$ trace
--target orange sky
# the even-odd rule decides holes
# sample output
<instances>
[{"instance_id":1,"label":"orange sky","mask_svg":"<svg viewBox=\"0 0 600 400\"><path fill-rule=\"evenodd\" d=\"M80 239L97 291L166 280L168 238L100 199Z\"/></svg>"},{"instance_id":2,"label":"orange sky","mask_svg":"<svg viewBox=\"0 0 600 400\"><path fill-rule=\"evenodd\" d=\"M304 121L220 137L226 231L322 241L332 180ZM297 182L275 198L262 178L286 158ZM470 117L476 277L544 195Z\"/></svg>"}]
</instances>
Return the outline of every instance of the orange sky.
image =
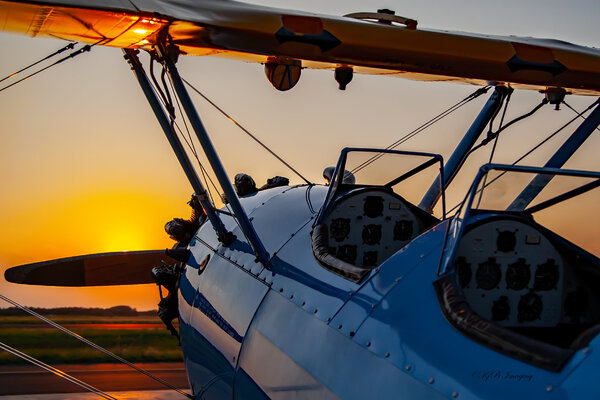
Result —
<instances>
[{"instance_id":1,"label":"orange sky","mask_svg":"<svg viewBox=\"0 0 600 400\"><path fill-rule=\"evenodd\" d=\"M190 188L118 48L96 48L91 52L0 93L0 113L2 120L0 171L0 269L21 263L95 252L165 248L173 244L162 230L165 222L176 216L187 217ZM228 60L183 57L180 62L181 73L308 177L320 183L322 168L334 164L342 146L383 147L473 91L475 87L442 83L423 83L371 76L356 76L345 92L337 90L331 71L303 71L299 85L287 93L276 92L265 79L262 66ZM598 47L600 6L597 0L580 0L568 5L562 1L503 2L459 1L430 1L414 2L387 1L377 6L395 9L398 14L418 19L420 26L495 34L550 37ZM81 289L26 287L0 282L0 293L32 306L111 306L125 303L142 310L153 308L158 300L154 286ZM231 176L243 171L252 174L259 185L272 175L283 175L299 181L246 138L232 124L196 97L198 108ZM532 120L524 121L502 138L495 162L510 162L573 114L567 109L557 113L548 107ZM402 149L441 152L446 158L485 100L479 99L419 138L407 143ZM63 42L0 34L0 47L4 55L0 70L1 78L63 46ZM341 15L349 12L372 10L375 6L366 1L262 1L256 3ZM448 194L450 206L461 200L477 166L488 160L488 149L476 154L466 165L466 173L455 180ZM600 137L596 133L566 166L599 170ZM508 118L527 111L540 101L539 93L515 92ZM528 163L540 165L565 137L564 133ZM592 97L567 99L571 105L580 110L592 102ZM587 219L599 227L598 211L593 209Z\"/></svg>"}]
</instances>

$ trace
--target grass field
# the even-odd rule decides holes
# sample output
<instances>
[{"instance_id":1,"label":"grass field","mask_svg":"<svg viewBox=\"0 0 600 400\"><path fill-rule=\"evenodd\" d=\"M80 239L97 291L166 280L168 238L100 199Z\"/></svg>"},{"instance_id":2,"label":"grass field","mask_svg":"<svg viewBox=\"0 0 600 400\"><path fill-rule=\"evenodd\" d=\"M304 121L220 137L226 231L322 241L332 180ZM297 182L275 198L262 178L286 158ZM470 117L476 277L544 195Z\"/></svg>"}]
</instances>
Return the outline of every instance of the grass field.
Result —
<instances>
[{"instance_id":1,"label":"grass field","mask_svg":"<svg viewBox=\"0 0 600 400\"><path fill-rule=\"evenodd\" d=\"M182 361L181 351L176 338L170 335L158 317L125 317L49 316L50 319L62 325L69 325L69 329L91 341L132 362L151 362ZM110 362L114 360L97 350L54 328L42 325L40 321L32 317L12 317L2 316L0 320L0 341L29 355L50 364L67 363L89 363ZM19 364L25 362L13 355L0 350L0 364ZM127 324L127 329L122 329L112 324ZM106 329L106 324L111 324L110 328ZM143 324L137 329L136 324Z\"/></svg>"},{"instance_id":2,"label":"grass field","mask_svg":"<svg viewBox=\"0 0 600 400\"><path fill-rule=\"evenodd\" d=\"M92 323L112 323L110 324L127 323L148 324L153 323L162 325L161 320L156 316L114 316L110 317L100 316L72 315L58 315L54 316L50 315L43 315L46 317L60 324L74 324L83 323L87 324ZM33 316L26 315L28 316L0 316L0 326L7 324L39 324L44 322Z\"/></svg>"}]
</instances>

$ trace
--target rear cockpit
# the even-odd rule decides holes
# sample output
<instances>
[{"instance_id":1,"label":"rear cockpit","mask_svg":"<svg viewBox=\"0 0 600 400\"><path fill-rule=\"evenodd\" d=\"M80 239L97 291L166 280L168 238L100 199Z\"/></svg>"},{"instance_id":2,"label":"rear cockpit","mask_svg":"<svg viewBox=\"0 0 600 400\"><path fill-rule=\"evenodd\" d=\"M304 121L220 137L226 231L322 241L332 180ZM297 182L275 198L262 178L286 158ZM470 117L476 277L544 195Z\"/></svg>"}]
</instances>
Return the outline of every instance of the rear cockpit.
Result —
<instances>
[{"instance_id":1,"label":"rear cockpit","mask_svg":"<svg viewBox=\"0 0 600 400\"><path fill-rule=\"evenodd\" d=\"M596 215L593 208L584 209L585 205L593 205L592 196L600 196L600 174L576 171L547 174L548 180L556 178L555 185L540 193L546 197L529 208L519 209L512 207L500 210L482 207L481 194L494 180L487 177L487 172L498 168L491 168L482 171L461 211L453 221L454 225L447 237L446 258L441 267L442 278L435 283L442 308L448 320L459 330L471 338L491 348L526 362L554 371L559 370L575 351L585 347L600 331L600 262L596 240L586 240L579 232L548 230L568 225L575 226L570 220L582 215L584 224ZM504 168L500 170L502 176L508 172L526 172L516 167ZM576 184L567 186L564 178L561 182L555 175L580 181ZM576 198L581 195L587 197L577 203ZM542 169L534 169L528 172L542 172ZM542 223L552 225L545 228Z\"/></svg>"},{"instance_id":2,"label":"rear cockpit","mask_svg":"<svg viewBox=\"0 0 600 400\"><path fill-rule=\"evenodd\" d=\"M401 195L397 187L403 187L406 180L433 165L442 166L441 156L421 153L364 149L345 149L342 153L340 160L331 181L329 191L314 228L312 236L313 252L322 265L333 272L344 276L354 281L359 281L370 271L378 266L406 245L413 239L437 223L438 219L413 204ZM367 184L360 182L355 182L354 177L346 168L349 152L385 154L389 157L396 156L410 157L413 162L407 172L382 180L383 174L376 177L382 184ZM438 169L430 168L435 173Z\"/></svg>"}]
</instances>

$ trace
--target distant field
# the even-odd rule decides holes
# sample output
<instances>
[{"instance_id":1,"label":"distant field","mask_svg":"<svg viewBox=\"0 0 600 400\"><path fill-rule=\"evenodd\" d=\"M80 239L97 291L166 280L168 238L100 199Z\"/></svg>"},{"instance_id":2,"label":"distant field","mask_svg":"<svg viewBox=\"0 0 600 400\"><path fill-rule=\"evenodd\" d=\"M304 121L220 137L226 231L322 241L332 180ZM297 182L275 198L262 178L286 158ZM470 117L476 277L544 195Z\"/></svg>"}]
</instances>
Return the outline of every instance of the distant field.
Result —
<instances>
[{"instance_id":1,"label":"distant field","mask_svg":"<svg viewBox=\"0 0 600 400\"><path fill-rule=\"evenodd\" d=\"M107 317L103 316L67 315L58 315L54 316L48 315L43 315L56 323L63 324L92 323L109 323L113 324L120 323L131 323L146 324L151 323L162 324L161 320L156 316L117 316ZM33 316L0 316L0 326L4 324L39 324L44 322Z\"/></svg>"},{"instance_id":2,"label":"distant field","mask_svg":"<svg viewBox=\"0 0 600 400\"><path fill-rule=\"evenodd\" d=\"M176 338L170 335L158 317L128 317L50 316L49 318L91 341L132 362L153 362L182 361L181 351ZM27 354L50 364L63 363L91 363L110 362L115 360L56 329L43 324L40 320L27 316L0 316L0 341ZM0 350L0 364L21 364L25 362L10 354Z\"/></svg>"}]
</instances>

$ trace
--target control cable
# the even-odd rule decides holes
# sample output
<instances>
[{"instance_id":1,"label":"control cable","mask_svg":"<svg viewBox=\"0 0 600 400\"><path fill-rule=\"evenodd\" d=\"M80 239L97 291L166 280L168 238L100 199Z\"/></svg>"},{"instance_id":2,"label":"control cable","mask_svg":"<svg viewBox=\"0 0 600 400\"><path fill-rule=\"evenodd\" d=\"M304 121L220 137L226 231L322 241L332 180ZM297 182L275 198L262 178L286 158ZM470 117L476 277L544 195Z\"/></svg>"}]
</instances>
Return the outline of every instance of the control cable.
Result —
<instances>
[{"instance_id":1,"label":"control cable","mask_svg":"<svg viewBox=\"0 0 600 400\"><path fill-rule=\"evenodd\" d=\"M76 43L77 42L72 42L67 45L51 54L25 67L1 79L0 78L0 82L2 82L13 77L26 70L36 65L57 55L67 50L73 49Z\"/></svg>"},{"instance_id":2,"label":"control cable","mask_svg":"<svg viewBox=\"0 0 600 400\"><path fill-rule=\"evenodd\" d=\"M59 377L75 384L78 386L96 394L101 397L110 400L118 400L118 399L95 387L88 384L78 379L67 373L49 365L37 359L7 345L1 342L0 343L0 348L26 361L46 370L47 371Z\"/></svg>"},{"instance_id":3,"label":"control cable","mask_svg":"<svg viewBox=\"0 0 600 400\"><path fill-rule=\"evenodd\" d=\"M55 322L43 316L7 297L1 294L0 295L0 299L1 299L56 328L78 340L107 355L125 364L143 374L156 381L188 398L193 399L192 396L182 390L177 388L169 383L147 371L141 368L106 349L75 333Z\"/></svg>"},{"instance_id":4,"label":"control cable","mask_svg":"<svg viewBox=\"0 0 600 400\"><path fill-rule=\"evenodd\" d=\"M4 87L0 88L0 92L5 90L34 76L46 70L63 62L67 60L75 57L86 52L90 52L91 48L100 43L101 42L96 43L91 45L86 45L64 57L49 65L20 79Z\"/></svg>"}]
</instances>

